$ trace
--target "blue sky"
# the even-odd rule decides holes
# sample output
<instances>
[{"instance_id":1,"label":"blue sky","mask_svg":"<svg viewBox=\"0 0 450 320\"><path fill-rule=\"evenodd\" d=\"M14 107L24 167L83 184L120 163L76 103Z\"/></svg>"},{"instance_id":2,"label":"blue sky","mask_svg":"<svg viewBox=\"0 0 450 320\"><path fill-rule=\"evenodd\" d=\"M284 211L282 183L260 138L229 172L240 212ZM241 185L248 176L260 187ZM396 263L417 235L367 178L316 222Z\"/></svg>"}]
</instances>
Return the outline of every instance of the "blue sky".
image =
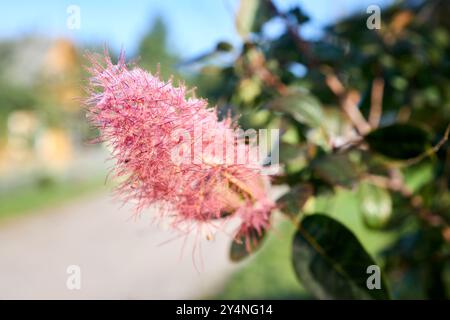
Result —
<instances>
[{"instance_id":1,"label":"blue sky","mask_svg":"<svg viewBox=\"0 0 450 320\"><path fill-rule=\"evenodd\" d=\"M17 37L25 34L36 33L52 37L68 37L80 44L98 43L105 44L117 51L122 46L130 53L134 52L142 36L151 25L154 18L159 15L165 19L169 27L169 42L172 49L185 58L197 55L212 48L217 41L226 40L235 43L239 41L234 25L234 12L237 8L238 0L154 0L145 1L135 0L99 0L95 1L83 0L57 1L46 0L36 1L15 0L2 2L0 10L0 39ZM321 26L339 17L358 10L365 11L369 4L386 4L391 0L278 0L276 2L280 8L287 8L296 3L300 3L302 7L313 19L304 31L307 36L316 34ZM68 15L66 11L68 6L74 4L81 8L81 30L69 30L66 25Z\"/></svg>"}]
</instances>

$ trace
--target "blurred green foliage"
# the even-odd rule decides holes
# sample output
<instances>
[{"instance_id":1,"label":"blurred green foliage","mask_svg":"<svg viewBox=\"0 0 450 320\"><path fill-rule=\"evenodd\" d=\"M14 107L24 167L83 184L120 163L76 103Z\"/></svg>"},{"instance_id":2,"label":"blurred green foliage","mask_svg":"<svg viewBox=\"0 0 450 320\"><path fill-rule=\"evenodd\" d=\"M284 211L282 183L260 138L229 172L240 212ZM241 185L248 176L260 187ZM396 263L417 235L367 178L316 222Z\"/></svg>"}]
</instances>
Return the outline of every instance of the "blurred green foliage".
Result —
<instances>
[{"instance_id":1,"label":"blurred green foliage","mask_svg":"<svg viewBox=\"0 0 450 320\"><path fill-rule=\"evenodd\" d=\"M294 269L301 283L316 297L347 298L386 298L389 294L377 296L364 291L361 278L371 260L362 252L377 242L376 260L381 267L387 283L382 290L390 289L392 298L448 298L450 289L450 149L448 139L450 116L450 29L448 24L449 2L440 0L418 1L399 1L381 10L381 28L372 30L365 25L369 14L361 12L328 26L319 39L309 40L302 37L300 30L309 18L299 5L282 12L270 0L241 4L237 17L237 26L244 40L242 47L233 49L234 57L231 63L220 65L211 63L211 55L207 53L199 78L200 92L219 105L219 109L240 116L240 124L245 128L281 128L280 159L283 171L273 179L273 184L286 184L290 189L278 202L280 209L295 226L304 246L316 252L305 256L295 249L290 252L290 267ZM325 198L332 202L340 201L343 189L349 190L345 198L348 204L356 207L362 228L346 223L346 216L352 213L343 206L330 208L322 205ZM251 273L265 259L257 255L238 277L244 284ZM282 32L276 37L265 35L264 26L275 21L283 25ZM269 250L262 249L261 256L278 260L277 249L268 241ZM320 212L341 222L324 222ZM272 277L284 277L284 272L275 268ZM277 291L280 296L290 296L288 285L285 292ZM253 291L245 297L262 297ZM201 83L209 84L202 91ZM258 280L252 276L255 287ZM290 248L292 243L283 243Z\"/></svg>"}]
</instances>

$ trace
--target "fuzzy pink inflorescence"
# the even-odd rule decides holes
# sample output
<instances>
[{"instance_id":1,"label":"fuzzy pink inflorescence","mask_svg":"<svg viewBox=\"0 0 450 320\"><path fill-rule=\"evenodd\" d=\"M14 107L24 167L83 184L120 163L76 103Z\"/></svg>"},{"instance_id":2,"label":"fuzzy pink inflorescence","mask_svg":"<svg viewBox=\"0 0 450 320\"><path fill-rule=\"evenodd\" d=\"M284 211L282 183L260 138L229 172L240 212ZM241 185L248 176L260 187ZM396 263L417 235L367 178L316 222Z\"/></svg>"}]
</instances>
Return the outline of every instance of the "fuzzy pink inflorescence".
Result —
<instances>
[{"instance_id":1,"label":"fuzzy pink inflorescence","mask_svg":"<svg viewBox=\"0 0 450 320\"><path fill-rule=\"evenodd\" d=\"M175 87L170 80L166 82L138 67L128 67L122 54L117 64L113 64L109 56L105 55L100 58L90 57L91 65L88 69L91 75L88 90L90 95L87 101L89 121L100 131L99 140L109 143L116 162L113 173L122 180L118 190L125 200L132 200L137 203L138 211L153 205L158 205L163 216L169 216L175 228L182 223L207 223L230 217L238 217L241 223L236 235L247 237L253 232L263 233L269 226L269 218L275 204L268 198L269 178L261 174L262 167L254 164L217 161L217 152L213 151L208 154L195 152L199 145L204 150L216 143L215 137L221 136L224 140L224 148L235 146L238 142L232 133L234 128L231 119L219 120L215 109L208 107L206 100L191 97L187 99L187 89L182 85ZM188 161L174 161L174 149L188 154ZM236 161L238 150L230 156ZM200 140L192 138L202 132Z\"/></svg>"}]
</instances>

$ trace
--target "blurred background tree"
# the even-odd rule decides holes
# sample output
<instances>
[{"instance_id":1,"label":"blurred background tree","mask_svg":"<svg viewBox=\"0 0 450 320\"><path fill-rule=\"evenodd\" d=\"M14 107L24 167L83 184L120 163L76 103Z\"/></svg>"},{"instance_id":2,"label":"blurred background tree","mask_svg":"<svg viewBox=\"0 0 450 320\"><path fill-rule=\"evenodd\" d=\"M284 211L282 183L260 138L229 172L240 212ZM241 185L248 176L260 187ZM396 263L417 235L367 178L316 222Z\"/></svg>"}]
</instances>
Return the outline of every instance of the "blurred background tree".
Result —
<instances>
[{"instance_id":1,"label":"blurred background tree","mask_svg":"<svg viewBox=\"0 0 450 320\"><path fill-rule=\"evenodd\" d=\"M160 67L160 72L163 79L167 79L176 73L175 67L178 60L178 58L175 53L171 52L168 48L168 34L166 25L162 17L157 16L152 25L139 44L138 53L138 62L140 66L153 73L157 72L158 64Z\"/></svg>"}]
</instances>

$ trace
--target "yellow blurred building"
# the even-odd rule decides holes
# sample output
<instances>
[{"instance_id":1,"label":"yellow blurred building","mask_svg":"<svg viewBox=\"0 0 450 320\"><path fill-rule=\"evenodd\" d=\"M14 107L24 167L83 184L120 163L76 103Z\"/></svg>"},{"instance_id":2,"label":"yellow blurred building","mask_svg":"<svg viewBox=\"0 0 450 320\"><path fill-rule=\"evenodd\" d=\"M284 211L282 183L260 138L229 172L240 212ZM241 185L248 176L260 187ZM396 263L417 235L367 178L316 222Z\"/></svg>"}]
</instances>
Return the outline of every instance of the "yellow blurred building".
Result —
<instances>
[{"instance_id":1,"label":"yellow blurred building","mask_svg":"<svg viewBox=\"0 0 450 320\"><path fill-rule=\"evenodd\" d=\"M46 106L23 106L27 108L32 107L31 110L14 110L7 117L6 137L0 140L0 175L22 170L26 167L40 167L52 171L58 171L66 169L69 165L73 156L73 151L75 147L72 142L70 129L65 126L63 121L55 126L47 121L49 112L57 120L52 122L59 123L59 119L80 111L81 107L80 98L82 94L81 71L81 62L75 45L67 39L58 39L48 43L46 51L41 58L36 61L40 64L38 72L30 74L26 87L34 91L41 97L38 101ZM12 70L19 67L11 66ZM20 66L23 62L18 62Z\"/></svg>"}]
</instances>

